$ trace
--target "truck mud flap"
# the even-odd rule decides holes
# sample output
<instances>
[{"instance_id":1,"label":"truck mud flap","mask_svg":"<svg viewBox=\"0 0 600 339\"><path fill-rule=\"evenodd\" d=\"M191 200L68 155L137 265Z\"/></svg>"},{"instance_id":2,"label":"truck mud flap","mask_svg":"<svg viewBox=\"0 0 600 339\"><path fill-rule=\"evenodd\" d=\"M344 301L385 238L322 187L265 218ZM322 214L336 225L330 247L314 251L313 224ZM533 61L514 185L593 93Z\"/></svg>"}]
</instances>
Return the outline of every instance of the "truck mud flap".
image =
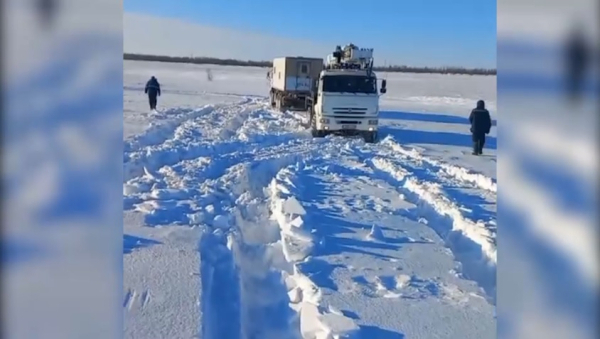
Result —
<instances>
[{"instance_id":1,"label":"truck mud flap","mask_svg":"<svg viewBox=\"0 0 600 339\"><path fill-rule=\"evenodd\" d=\"M287 99L285 103L286 103L286 108L290 110L297 111L306 111L307 108L304 100L301 100Z\"/></svg>"}]
</instances>

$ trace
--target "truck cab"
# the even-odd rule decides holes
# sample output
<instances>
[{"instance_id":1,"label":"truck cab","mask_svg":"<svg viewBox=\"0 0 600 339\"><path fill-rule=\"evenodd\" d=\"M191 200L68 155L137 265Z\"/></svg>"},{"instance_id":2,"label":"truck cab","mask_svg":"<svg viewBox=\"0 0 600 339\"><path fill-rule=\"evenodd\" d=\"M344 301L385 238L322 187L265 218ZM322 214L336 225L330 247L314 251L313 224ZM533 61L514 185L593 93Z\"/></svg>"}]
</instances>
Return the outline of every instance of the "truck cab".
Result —
<instances>
[{"instance_id":1,"label":"truck cab","mask_svg":"<svg viewBox=\"0 0 600 339\"><path fill-rule=\"evenodd\" d=\"M386 80L382 81L381 87L378 92L378 80L376 75L372 70L372 50L358 49L345 47L346 54L339 53L340 49L329 56L326 69L321 72L313 87L312 96L308 100L307 107L309 115L311 131L314 137L322 137L329 134L348 135L362 135L367 142L375 142L378 136L379 112L379 96L386 92Z\"/></svg>"}]
</instances>

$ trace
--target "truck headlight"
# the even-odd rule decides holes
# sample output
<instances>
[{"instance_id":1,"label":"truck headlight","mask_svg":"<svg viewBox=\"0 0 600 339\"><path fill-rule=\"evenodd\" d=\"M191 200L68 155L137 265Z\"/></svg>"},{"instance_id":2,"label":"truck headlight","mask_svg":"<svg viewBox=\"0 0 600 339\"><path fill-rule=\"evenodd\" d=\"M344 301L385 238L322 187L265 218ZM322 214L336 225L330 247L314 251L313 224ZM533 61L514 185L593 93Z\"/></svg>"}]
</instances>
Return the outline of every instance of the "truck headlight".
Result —
<instances>
[{"instance_id":1,"label":"truck headlight","mask_svg":"<svg viewBox=\"0 0 600 339\"><path fill-rule=\"evenodd\" d=\"M374 120L369 120L368 123L370 125L378 125L378 120L376 119Z\"/></svg>"},{"instance_id":2,"label":"truck headlight","mask_svg":"<svg viewBox=\"0 0 600 339\"><path fill-rule=\"evenodd\" d=\"M331 121L327 118L321 118L320 121L320 123L325 124L329 124L330 122Z\"/></svg>"}]
</instances>

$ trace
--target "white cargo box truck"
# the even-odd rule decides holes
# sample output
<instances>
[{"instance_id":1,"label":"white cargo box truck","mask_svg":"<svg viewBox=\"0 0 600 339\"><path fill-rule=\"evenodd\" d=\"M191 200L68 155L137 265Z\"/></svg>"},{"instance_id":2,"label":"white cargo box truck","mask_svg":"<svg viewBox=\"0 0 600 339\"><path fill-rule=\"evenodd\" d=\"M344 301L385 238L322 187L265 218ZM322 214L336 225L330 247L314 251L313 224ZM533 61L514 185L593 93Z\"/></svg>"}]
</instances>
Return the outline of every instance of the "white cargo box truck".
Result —
<instances>
[{"instance_id":1,"label":"white cargo box truck","mask_svg":"<svg viewBox=\"0 0 600 339\"><path fill-rule=\"evenodd\" d=\"M323 58L291 57L281 57L273 59L273 67L270 76L271 87L270 92L270 98L271 106L280 110L291 109L295 109L306 110L306 98L310 96L314 85L324 67Z\"/></svg>"}]
</instances>

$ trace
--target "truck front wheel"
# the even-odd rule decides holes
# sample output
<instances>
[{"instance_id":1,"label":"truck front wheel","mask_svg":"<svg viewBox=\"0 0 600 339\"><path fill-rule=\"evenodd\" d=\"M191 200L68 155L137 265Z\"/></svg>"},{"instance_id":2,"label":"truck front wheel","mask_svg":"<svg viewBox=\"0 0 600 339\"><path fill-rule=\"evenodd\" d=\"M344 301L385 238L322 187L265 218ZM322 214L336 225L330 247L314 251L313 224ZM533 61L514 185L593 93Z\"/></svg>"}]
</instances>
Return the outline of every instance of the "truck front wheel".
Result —
<instances>
[{"instance_id":1,"label":"truck front wheel","mask_svg":"<svg viewBox=\"0 0 600 339\"><path fill-rule=\"evenodd\" d=\"M321 132L316 129L316 122L314 118L314 117L311 116L310 126L311 132L311 134L313 138L317 138L321 137L320 133Z\"/></svg>"},{"instance_id":2,"label":"truck front wheel","mask_svg":"<svg viewBox=\"0 0 600 339\"><path fill-rule=\"evenodd\" d=\"M326 132L324 131L317 130L312 128L311 133L314 138L322 138L326 136Z\"/></svg>"},{"instance_id":3,"label":"truck front wheel","mask_svg":"<svg viewBox=\"0 0 600 339\"><path fill-rule=\"evenodd\" d=\"M374 143L378 140L377 139L378 136L376 131L372 131L374 132L367 132L364 136L365 142L370 143Z\"/></svg>"},{"instance_id":4,"label":"truck front wheel","mask_svg":"<svg viewBox=\"0 0 600 339\"><path fill-rule=\"evenodd\" d=\"M324 135L323 131L321 131L317 130L316 123L316 118L312 112L309 112L310 122L311 134L313 138L322 138Z\"/></svg>"}]
</instances>

